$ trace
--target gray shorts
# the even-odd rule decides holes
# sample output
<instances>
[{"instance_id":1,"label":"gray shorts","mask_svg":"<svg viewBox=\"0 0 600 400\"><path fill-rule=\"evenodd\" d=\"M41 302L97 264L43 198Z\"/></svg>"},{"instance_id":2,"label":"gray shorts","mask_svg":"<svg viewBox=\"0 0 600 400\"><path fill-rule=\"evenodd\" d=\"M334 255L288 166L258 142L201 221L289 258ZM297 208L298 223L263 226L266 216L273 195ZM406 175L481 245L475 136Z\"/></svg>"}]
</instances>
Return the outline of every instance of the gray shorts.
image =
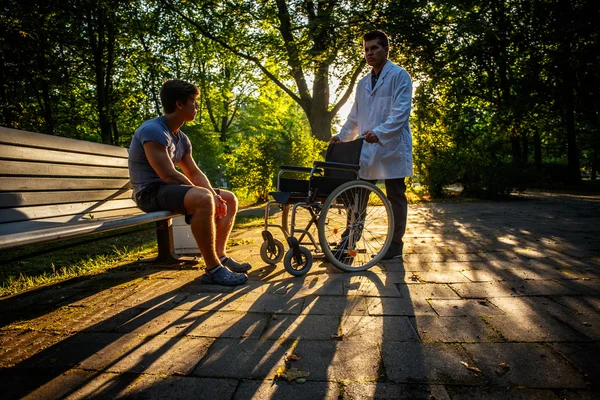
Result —
<instances>
[{"instance_id":1,"label":"gray shorts","mask_svg":"<svg viewBox=\"0 0 600 400\"><path fill-rule=\"evenodd\" d=\"M169 211L185 215L186 223L190 223L192 214L187 214L184 205L184 198L186 194L194 186L189 186L173 184L157 183L153 183L148 185L141 191L136 194L135 200L139 208L144 212L165 211Z\"/></svg>"}]
</instances>

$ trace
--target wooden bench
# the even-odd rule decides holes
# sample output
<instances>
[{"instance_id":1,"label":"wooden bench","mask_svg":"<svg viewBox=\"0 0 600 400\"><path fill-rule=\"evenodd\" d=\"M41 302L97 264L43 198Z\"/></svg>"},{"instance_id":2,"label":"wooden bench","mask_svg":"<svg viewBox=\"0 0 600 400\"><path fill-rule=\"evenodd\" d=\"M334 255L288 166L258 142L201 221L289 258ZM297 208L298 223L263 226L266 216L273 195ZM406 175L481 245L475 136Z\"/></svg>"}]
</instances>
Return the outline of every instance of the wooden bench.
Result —
<instances>
[{"instance_id":1,"label":"wooden bench","mask_svg":"<svg viewBox=\"0 0 600 400\"><path fill-rule=\"evenodd\" d=\"M128 170L128 152L125 148L55 136L22 131L0 127L0 251L41 243L63 240L156 222L158 254L154 261L162 263L178 263L192 260L177 257L174 252L172 222L171 218L177 215L167 211L146 213L140 210L132 199L132 190Z\"/></svg>"}]
</instances>

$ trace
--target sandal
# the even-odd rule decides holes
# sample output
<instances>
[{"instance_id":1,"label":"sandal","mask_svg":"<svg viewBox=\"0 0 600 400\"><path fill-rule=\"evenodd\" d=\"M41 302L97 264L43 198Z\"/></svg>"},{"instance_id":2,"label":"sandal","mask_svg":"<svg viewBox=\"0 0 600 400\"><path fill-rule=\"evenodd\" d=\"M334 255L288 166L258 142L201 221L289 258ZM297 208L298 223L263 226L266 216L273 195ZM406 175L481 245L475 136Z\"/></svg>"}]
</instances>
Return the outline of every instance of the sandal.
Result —
<instances>
[{"instance_id":1,"label":"sandal","mask_svg":"<svg viewBox=\"0 0 600 400\"><path fill-rule=\"evenodd\" d=\"M214 284L226 286L235 286L240 285L246 283L247 279L248 279L247 275L243 274L236 273L231 271L226 267L219 265L204 274L201 279L203 283Z\"/></svg>"},{"instance_id":2,"label":"sandal","mask_svg":"<svg viewBox=\"0 0 600 400\"><path fill-rule=\"evenodd\" d=\"M239 273L244 273L251 269L251 265L248 262L240 263L234 260L230 257L227 257L223 260L221 260L221 264L229 269L234 272Z\"/></svg>"}]
</instances>

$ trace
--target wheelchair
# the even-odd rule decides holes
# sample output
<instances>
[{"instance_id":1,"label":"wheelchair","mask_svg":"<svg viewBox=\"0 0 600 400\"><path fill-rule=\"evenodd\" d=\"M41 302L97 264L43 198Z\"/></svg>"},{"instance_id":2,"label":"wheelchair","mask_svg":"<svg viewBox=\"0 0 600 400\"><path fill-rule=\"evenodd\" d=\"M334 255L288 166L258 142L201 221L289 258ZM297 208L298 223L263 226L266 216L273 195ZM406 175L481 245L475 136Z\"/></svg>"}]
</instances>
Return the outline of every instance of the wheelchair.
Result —
<instances>
[{"instance_id":1,"label":"wheelchair","mask_svg":"<svg viewBox=\"0 0 600 400\"><path fill-rule=\"evenodd\" d=\"M263 241L259 252L264 263L274 265L282 260L286 271L294 276L302 276L310 270L314 259L324 258L338 268L347 272L367 270L381 260L391 244L394 221L390 202L380 189L373 183L358 178L359 162L363 138L349 142L329 144L324 161L315 161L313 167L280 166L277 182L277 191L269 194L274 199L267 202L265 209L264 229L262 233ZM269 222L270 208L275 205L281 209L281 224ZM286 252L283 242L275 238L269 228L279 228L289 246ZM309 221L298 222L297 215L299 210L307 210ZM313 235L316 226L318 241ZM314 257L308 246L314 250Z\"/></svg>"}]
</instances>

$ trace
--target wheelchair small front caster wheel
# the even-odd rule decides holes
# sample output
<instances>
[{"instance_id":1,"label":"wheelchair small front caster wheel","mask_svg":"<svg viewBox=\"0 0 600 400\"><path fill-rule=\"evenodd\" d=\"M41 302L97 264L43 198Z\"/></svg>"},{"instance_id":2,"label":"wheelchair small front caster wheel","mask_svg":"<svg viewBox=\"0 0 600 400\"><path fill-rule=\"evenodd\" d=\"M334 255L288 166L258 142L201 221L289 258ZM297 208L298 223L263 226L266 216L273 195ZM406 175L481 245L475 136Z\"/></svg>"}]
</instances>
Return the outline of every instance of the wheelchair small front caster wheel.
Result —
<instances>
[{"instance_id":1,"label":"wheelchair small front caster wheel","mask_svg":"<svg viewBox=\"0 0 600 400\"><path fill-rule=\"evenodd\" d=\"M281 261L284 255L284 246L282 242L276 239L272 239L274 245L270 246L269 241L265 241L261 246L260 253L262 259L266 264L274 265Z\"/></svg>"},{"instance_id":2,"label":"wheelchair small front caster wheel","mask_svg":"<svg viewBox=\"0 0 600 400\"><path fill-rule=\"evenodd\" d=\"M286 253L284 259L284 266L287 272L296 277L302 276L306 274L310 269L312 265L312 254L307 248L303 247L299 247L300 253L299 257L295 257L293 249L289 249Z\"/></svg>"}]
</instances>

